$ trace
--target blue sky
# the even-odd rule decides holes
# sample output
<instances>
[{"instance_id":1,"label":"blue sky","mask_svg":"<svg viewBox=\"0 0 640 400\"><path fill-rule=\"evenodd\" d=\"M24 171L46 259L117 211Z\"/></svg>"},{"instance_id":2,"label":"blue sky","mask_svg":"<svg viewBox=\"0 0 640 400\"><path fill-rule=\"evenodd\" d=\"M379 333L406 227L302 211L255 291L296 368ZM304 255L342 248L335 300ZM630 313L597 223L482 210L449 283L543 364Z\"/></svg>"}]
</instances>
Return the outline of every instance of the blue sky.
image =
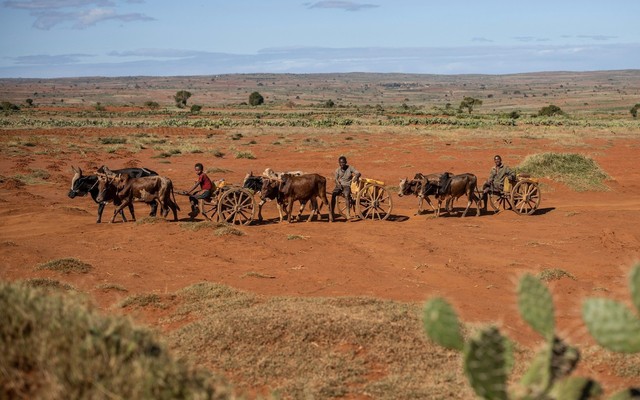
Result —
<instances>
[{"instance_id":1,"label":"blue sky","mask_svg":"<svg viewBox=\"0 0 640 400\"><path fill-rule=\"evenodd\" d=\"M637 20L640 13L640 0L581 1L541 0L525 2L485 0L447 2L427 0L300 1L290 0L237 0L233 1L157 0L0 0L0 77L39 77L162 75L203 75L233 73L285 73L386 72L440 74L498 74L547 71L584 71L640 68L640 30Z\"/></svg>"}]
</instances>

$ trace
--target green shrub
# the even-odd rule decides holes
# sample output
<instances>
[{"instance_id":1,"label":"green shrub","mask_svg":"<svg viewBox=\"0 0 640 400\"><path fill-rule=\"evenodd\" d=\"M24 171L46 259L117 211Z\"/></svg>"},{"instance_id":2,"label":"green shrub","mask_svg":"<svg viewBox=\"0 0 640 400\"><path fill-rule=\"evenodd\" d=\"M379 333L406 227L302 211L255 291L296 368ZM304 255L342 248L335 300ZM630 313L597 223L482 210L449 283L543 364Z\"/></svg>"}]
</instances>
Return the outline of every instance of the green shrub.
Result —
<instances>
[{"instance_id":1,"label":"green shrub","mask_svg":"<svg viewBox=\"0 0 640 400\"><path fill-rule=\"evenodd\" d=\"M197 113L201 111L203 106L195 104L191 106L190 111L192 113Z\"/></svg>"},{"instance_id":2,"label":"green shrub","mask_svg":"<svg viewBox=\"0 0 640 400\"><path fill-rule=\"evenodd\" d=\"M255 106L262 105L264 102L264 98L259 92L255 91L250 94L249 99L249 103L251 106Z\"/></svg>"},{"instance_id":3,"label":"green shrub","mask_svg":"<svg viewBox=\"0 0 640 400\"><path fill-rule=\"evenodd\" d=\"M561 115L559 116L565 115L565 114L560 107L553 105L549 105L540 109L538 113L538 116L552 116Z\"/></svg>"}]
</instances>

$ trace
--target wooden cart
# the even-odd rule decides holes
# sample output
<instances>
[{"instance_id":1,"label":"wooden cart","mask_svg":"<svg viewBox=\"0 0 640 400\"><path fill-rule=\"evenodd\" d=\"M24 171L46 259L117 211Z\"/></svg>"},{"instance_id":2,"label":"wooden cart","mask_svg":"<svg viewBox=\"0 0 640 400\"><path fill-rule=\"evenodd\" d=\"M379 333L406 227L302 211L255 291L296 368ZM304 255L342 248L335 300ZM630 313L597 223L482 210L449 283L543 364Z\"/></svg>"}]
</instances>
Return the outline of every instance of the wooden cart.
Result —
<instances>
[{"instance_id":1,"label":"wooden cart","mask_svg":"<svg viewBox=\"0 0 640 400\"><path fill-rule=\"evenodd\" d=\"M384 186L384 182L378 180L362 178L357 181L351 183L351 195L350 204L351 208L350 213L354 213L362 219L379 220L385 220L390 216L393 207L391 194ZM346 218L346 200L344 196L338 196L336 203L337 212Z\"/></svg>"},{"instance_id":2,"label":"wooden cart","mask_svg":"<svg viewBox=\"0 0 640 400\"><path fill-rule=\"evenodd\" d=\"M488 200L489 204L495 212L510 209L520 215L532 215L538 208L541 201L541 192L538 180L527 175L523 174L519 174L515 179L505 178L504 184L502 190L493 190L489 192Z\"/></svg>"}]
</instances>

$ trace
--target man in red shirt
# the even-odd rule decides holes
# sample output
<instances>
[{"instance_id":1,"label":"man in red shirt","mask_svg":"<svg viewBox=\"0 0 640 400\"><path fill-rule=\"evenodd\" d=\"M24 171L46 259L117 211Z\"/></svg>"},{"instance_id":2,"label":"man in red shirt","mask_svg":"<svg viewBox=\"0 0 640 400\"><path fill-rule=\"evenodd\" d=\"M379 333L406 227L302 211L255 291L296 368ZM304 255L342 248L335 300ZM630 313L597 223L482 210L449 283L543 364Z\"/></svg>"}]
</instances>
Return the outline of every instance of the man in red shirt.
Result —
<instances>
[{"instance_id":1,"label":"man in red shirt","mask_svg":"<svg viewBox=\"0 0 640 400\"><path fill-rule=\"evenodd\" d=\"M185 193L189 195L189 200L191 204L191 209L193 210L189 214L190 218L193 219L199 214L199 204L200 200L209 199L211 196L213 189L213 184L209 177L203 171L203 165L200 163L195 163L195 171L198 176L197 180L192 188ZM200 190L192 194L190 193L198 188L199 186Z\"/></svg>"}]
</instances>

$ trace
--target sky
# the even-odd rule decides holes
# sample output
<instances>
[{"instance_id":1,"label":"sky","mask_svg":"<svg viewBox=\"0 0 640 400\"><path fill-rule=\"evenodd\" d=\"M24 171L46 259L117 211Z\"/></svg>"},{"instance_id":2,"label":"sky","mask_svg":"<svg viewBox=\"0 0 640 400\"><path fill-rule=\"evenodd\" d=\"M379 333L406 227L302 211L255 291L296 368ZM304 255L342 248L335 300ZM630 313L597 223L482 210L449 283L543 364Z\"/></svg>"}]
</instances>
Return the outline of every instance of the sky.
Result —
<instances>
[{"instance_id":1,"label":"sky","mask_svg":"<svg viewBox=\"0 0 640 400\"><path fill-rule=\"evenodd\" d=\"M525 2L494 0L455 1L411 0L316 1L276 0L0 0L0 78L42 78L96 76L173 76L251 73L324 73L359 72L442 74L505 74L550 71L590 71L640 68L640 0L538 0Z\"/></svg>"}]
</instances>

